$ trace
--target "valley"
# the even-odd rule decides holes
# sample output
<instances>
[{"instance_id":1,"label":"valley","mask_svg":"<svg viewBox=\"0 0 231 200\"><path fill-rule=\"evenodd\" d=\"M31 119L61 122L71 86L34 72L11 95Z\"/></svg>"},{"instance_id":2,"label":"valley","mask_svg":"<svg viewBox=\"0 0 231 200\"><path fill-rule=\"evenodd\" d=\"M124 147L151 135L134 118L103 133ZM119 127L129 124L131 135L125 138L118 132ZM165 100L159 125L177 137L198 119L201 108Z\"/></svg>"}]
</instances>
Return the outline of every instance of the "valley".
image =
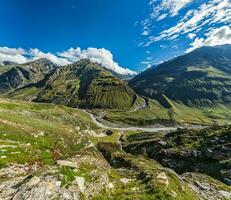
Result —
<instances>
[{"instance_id":1,"label":"valley","mask_svg":"<svg viewBox=\"0 0 231 200\"><path fill-rule=\"evenodd\" d=\"M98 63L85 59L60 67L45 59L41 59L24 64L5 62L0 65L0 199L68 199L72 200L87 199L119 199L204 200L231 200L231 139L230 135L231 131L230 76L231 69L230 46L225 45L198 49L190 53L146 70L129 80L122 80L120 75L102 66ZM219 55L219 59L213 59L215 54Z\"/></svg>"},{"instance_id":2,"label":"valley","mask_svg":"<svg viewBox=\"0 0 231 200\"><path fill-rule=\"evenodd\" d=\"M173 132L155 128L155 132L146 132L142 130L133 131L129 130L107 129L97 126L88 114L81 110L52 104L43 104L20 101L0 99L0 128L1 142L0 151L1 155L0 170L0 198L6 199L14 197L15 199L32 198L107 199L123 198L125 193L128 199L136 198L141 199L176 199L206 199L212 195L216 199L229 199L231 192L230 187L216 179L223 181L230 178L226 170L225 180L223 180L221 175L215 173L214 178L190 170L180 175L169 169L162 166L151 156L155 149L149 149L149 146L158 148L162 146L168 149L172 139L168 135L177 136L181 131ZM228 160L222 161L223 171L229 168ZM185 129L184 134L198 132L197 130L189 130ZM220 132L215 132L214 137L220 137ZM221 151L229 151L219 147ZM230 139L226 138L227 146ZM165 142L164 137L170 140ZM213 139L208 136L208 141ZM226 136L222 132L221 137ZM219 138L219 142L225 139ZM230 130L226 127L225 131ZM150 160L146 155L150 156Z\"/></svg>"}]
</instances>

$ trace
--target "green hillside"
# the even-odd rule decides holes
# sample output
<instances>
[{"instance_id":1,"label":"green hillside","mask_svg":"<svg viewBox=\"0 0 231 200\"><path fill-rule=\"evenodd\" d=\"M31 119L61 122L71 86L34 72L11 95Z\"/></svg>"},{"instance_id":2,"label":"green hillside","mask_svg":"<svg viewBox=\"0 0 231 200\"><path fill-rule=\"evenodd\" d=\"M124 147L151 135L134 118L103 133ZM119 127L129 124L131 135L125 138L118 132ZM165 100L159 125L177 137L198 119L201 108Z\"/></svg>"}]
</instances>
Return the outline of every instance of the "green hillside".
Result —
<instances>
[{"instance_id":1,"label":"green hillside","mask_svg":"<svg viewBox=\"0 0 231 200\"><path fill-rule=\"evenodd\" d=\"M218 127L220 126L215 126L204 129L193 130L180 129L175 132L172 132L164 135L160 135L149 133L134 134L127 137L127 141L124 145L124 150L135 155L144 154L148 157L156 160L165 166L173 169L180 174L187 172L198 172L206 174L222 181L229 185L231 176L230 172L231 162L230 158L231 154L230 146L231 138L230 126Z\"/></svg>"},{"instance_id":2,"label":"green hillside","mask_svg":"<svg viewBox=\"0 0 231 200\"><path fill-rule=\"evenodd\" d=\"M58 105L37 103L0 99L0 199L26 199L30 198L35 199L39 198L46 199L64 199L68 197L71 199L126 199L131 200L135 199L139 200L148 199L173 200L177 199L182 200L186 199L191 200L207 200L209 196L213 196L218 200L228 199L228 195L231 195L231 191L230 187L215 179L198 173L187 173L180 175L169 169L164 167L156 161L141 155L133 155L122 150L121 146L131 145L135 145L135 137L145 133L112 131L112 135L108 136L104 134L104 130L97 128L90 118L88 114L80 110ZM184 141L186 146L189 143L198 144L199 138L204 138L203 134L194 133L198 135L197 140ZM217 132L211 136L217 137L221 140L224 135ZM156 133L152 134L157 138L163 138L163 133ZM129 137L129 143L120 142ZM229 166L229 162L223 162L222 166ZM143 148L136 147L137 152L141 152ZM176 141L173 137L167 141ZM139 141L143 142L142 136ZM127 146L126 151L130 152ZM195 134L190 131L190 135ZM201 147L197 144L196 148ZM208 143L207 140L203 143Z\"/></svg>"},{"instance_id":3,"label":"green hillside","mask_svg":"<svg viewBox=\"0 0 231 200\"><path fill-rule=\"evenodd\" d=\"M131 80L129 84L137 93L148 97L158 99L162 93L171 99L185 104L191 106L212 106L221 104L226 105L231 103L231 51L231 45L223 45L225 46L207 47L203 47L185 55L173 59L157 66L158 67L153 67L140 74Z\"/></svg>"},{"instance_id":4,"label":"green hillside","mask_svg":"<svg viewBox=\"0 0 231 200\"><path fill-rule=\"evenodd\" d=\"M112 75L111 73L100 66L87 60L83 60L76 63L66 66L58 70L51 74L43 80L35 84L29 85L8 95L11 97L27 100L32 99L37 102L43 102L59 104L66 105L71 107L90 108L106 108L110 109L112 108L125 109L131 107L136 96L132 89L127 86L126 83Z\"/></svg>"},{"instance_id":5,"label":"green hillside","mask_svg":"<svg viewBox=\"0 0 231 200\"><path fill-rule=\"evenodd\" d=\"M24 64L8 63L5 65L0 66L0 92L2 93L6 93L25 86L32 83L35 83L43 79L48 74L55 70L56 66L56 65L46 59L40 59L33 62L28 63Z\"/></svg>"}]
</instances>

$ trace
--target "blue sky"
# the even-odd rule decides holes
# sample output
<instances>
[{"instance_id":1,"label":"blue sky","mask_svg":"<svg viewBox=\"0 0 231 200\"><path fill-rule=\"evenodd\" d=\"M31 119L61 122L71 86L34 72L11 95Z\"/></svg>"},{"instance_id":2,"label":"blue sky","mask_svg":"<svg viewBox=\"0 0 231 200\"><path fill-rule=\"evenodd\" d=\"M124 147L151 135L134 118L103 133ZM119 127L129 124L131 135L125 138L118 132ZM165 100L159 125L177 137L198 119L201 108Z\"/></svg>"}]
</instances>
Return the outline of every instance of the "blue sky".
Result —
<instances>
[{"instance_id":1,"label":"blue sky","mask_svg":"<svg viewBox=\"0 0 231 200\"><path fill-rule=\"evenodd\" d=\"M92 58L106 65L111 65L112 68L117 68L121 66L132 70L139 71L143 70L149 66L163 61L192 50L203 45L214 45L226 43L231 43L231 4L230 0L120 0L29 0L1 0L0 13L0 61L6 59L13 61L25 62L35 58L46 57L63 65L74 61L81 58Z\"/></svg>"}]
</instances>

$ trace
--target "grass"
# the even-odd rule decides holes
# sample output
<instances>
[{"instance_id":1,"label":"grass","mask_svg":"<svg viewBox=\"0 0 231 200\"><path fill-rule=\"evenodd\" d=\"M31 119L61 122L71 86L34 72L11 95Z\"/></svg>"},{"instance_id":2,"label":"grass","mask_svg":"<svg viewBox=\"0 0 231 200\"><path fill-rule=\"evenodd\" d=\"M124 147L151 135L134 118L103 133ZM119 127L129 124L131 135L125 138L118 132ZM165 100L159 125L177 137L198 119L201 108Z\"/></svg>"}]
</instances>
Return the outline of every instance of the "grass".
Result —
<instances>
[{"instance_id":1,"label":"grass","mask_svg":"<svg viewBox=\"0 0 231 200\"><path fill-rule=\"evenodd\" d=\"M13 101L4 99L0 99L0 142L1 140L0 149L0 154L1 158L0 163L0 167L3 167L12 162L21 163L25 163L31 161L40 161L44 164L51 164L59 157L63 158L72 156L88 142L88 135L80 135L81 130L84 130L90 127L95 130L96 128L87 114L77 109L73 109L62 106L58 106L49 104L40 104L18 101ZM75 128L79 126L80 131Z\"/></svg>"},{"instance_id":2,"label":"grass","mask_svg":"<svg viewBox=\"0 0 231 200\"><path fill-rule=\"evenodd\" d=\"M212 120L211 117L205 115L200 109L187 106L172 101L166 97L169 108L164 107L158 102L154 100L149 100L149 105L143 109L135 111L120 111L116 110L110 111L108 113L105 117L106 120L113 122L125 123L130 124L136 126L140 126L158 124L166 125L177 124L212 124Z\"/></svg>"},{"instance_id":3,"label":"grass","mask_svg":"<svg viewBox=\"0 0 231 200\"><path fill-rule=\"evenodd\" d=\"M157 160L165 166L173 168L176 171L181 174L182 173L190 171L195 171L203 173L211 176L219 180L224 181L224 177L227 177L222 173L230 169L231 164L230 159L230 151L229 149L231 137L231 126L216 126L208 128L197 130L189 130L185 129L165 134L147 133L141 133L127 136L126 143L123 147L125 151L134 154L132 155L137 155L141 154L150 158ZM165 145L160 145L160 141L165 142Z\"/></svg>"},{"instance_id":4,"label":"grass","mask_svg":"<svg viewBox=\"0 0 231 200\"><path fill-rule=\"evenodd\" d=\"M5 95L11 98L25 100L33 100L37 102L44 102L51 103L73 107L90 108L100 108L111 109L115 108L124 109L131 107L135 97L135 94L132 89L129 88L126 83L112 75L109 71L105 70L97 64L95 64L85 60L83 60L71 65L66 66L53 74L49 75L48 78L35 84L31 84Z\"/></svg>"},{"instance_id":5,"label":"grass","mask_svg":"<svg viewBox=\"0 0 231 200\"><path fill-rule=\"evenodd\" d=\"M169 170L163 168L160 164L155 161L147 159L142 156L134 156L130 154L126 154L120 151L116 145L112 143L100 143L99 147L110 163L115 167L129 170L126 174L129 175L129 171L132 175L132 177L138 179L139 181L135 183L131 181L131 187L127 184L124 189L122 184L119 185L112 194L113 198L111 199L117 199L126 197L128 199L164 199L174 199L173 192L177 193L177 199L187 199L191 200L193 199L197 199L193 193L186 184L178 178L176 174ZM158 175L161 173L165 173L168 178L169 182L167 186L158 182ZM132 188L138 185L138 191L132 193ZM102 196L98 199L103 199Z\"/></svg>"}]
</instances>

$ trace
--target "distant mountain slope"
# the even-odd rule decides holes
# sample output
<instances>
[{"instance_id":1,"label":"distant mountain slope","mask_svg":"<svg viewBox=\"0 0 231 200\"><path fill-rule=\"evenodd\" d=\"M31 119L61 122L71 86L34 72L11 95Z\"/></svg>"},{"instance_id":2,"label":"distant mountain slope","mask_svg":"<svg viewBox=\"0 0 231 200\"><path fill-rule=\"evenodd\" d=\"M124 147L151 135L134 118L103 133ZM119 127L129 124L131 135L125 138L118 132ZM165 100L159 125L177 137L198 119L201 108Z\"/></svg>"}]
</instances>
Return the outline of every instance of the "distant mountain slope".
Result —
<instances>
[{"instance_id":1,"label":"distant mountain slope","mask_svg":"<svg viewBox=\"0 0 231 200\"><path fill-rule=\"evenodd\" d=\"M88 60L81 60L76 63L69 65L57 70L53 73L48 76L43 80L36 84L32 84L14 92L10 94L10 96L22 99L32 99L38 102L45 102L66 105L73 107L92 108L117 108L122 109L131 107L136 96L132 89L127 86L126 83L112 75L110 72L100 66L96 63L93 63Z\"/></svg>"},{"instance_id":2,"label":"distant mountain slope","mask_svg":"<svg viewBox=\"0 0 231 200\"><path fill-rule=\"evenodd\" d=\"M44 79L45 75L46 75L52 72L56 67L56 65L46 59L40 59L33 62L28 63L24 64L6 63L6 65L4 65L0 66L0 92L2 93L11 91L18 88L22 87L31 83L34 83Z\"/></svg>"},{"instance_id":3,"label":"distant mountain slope","mask_svg":"<svg viewBox=\"0 0 231 200\"><path fill-rule=\"evenodd\" d=\"M219 104L231 104L231 45L221 45L223 46L209 47L203 47L195 50L185 55L176 58L147 70L133 78L128 84L138 93L153 98L159 98L163 94L176 101L180 101L187 105L208 106Z\"/></svg>"}]
</instances>

